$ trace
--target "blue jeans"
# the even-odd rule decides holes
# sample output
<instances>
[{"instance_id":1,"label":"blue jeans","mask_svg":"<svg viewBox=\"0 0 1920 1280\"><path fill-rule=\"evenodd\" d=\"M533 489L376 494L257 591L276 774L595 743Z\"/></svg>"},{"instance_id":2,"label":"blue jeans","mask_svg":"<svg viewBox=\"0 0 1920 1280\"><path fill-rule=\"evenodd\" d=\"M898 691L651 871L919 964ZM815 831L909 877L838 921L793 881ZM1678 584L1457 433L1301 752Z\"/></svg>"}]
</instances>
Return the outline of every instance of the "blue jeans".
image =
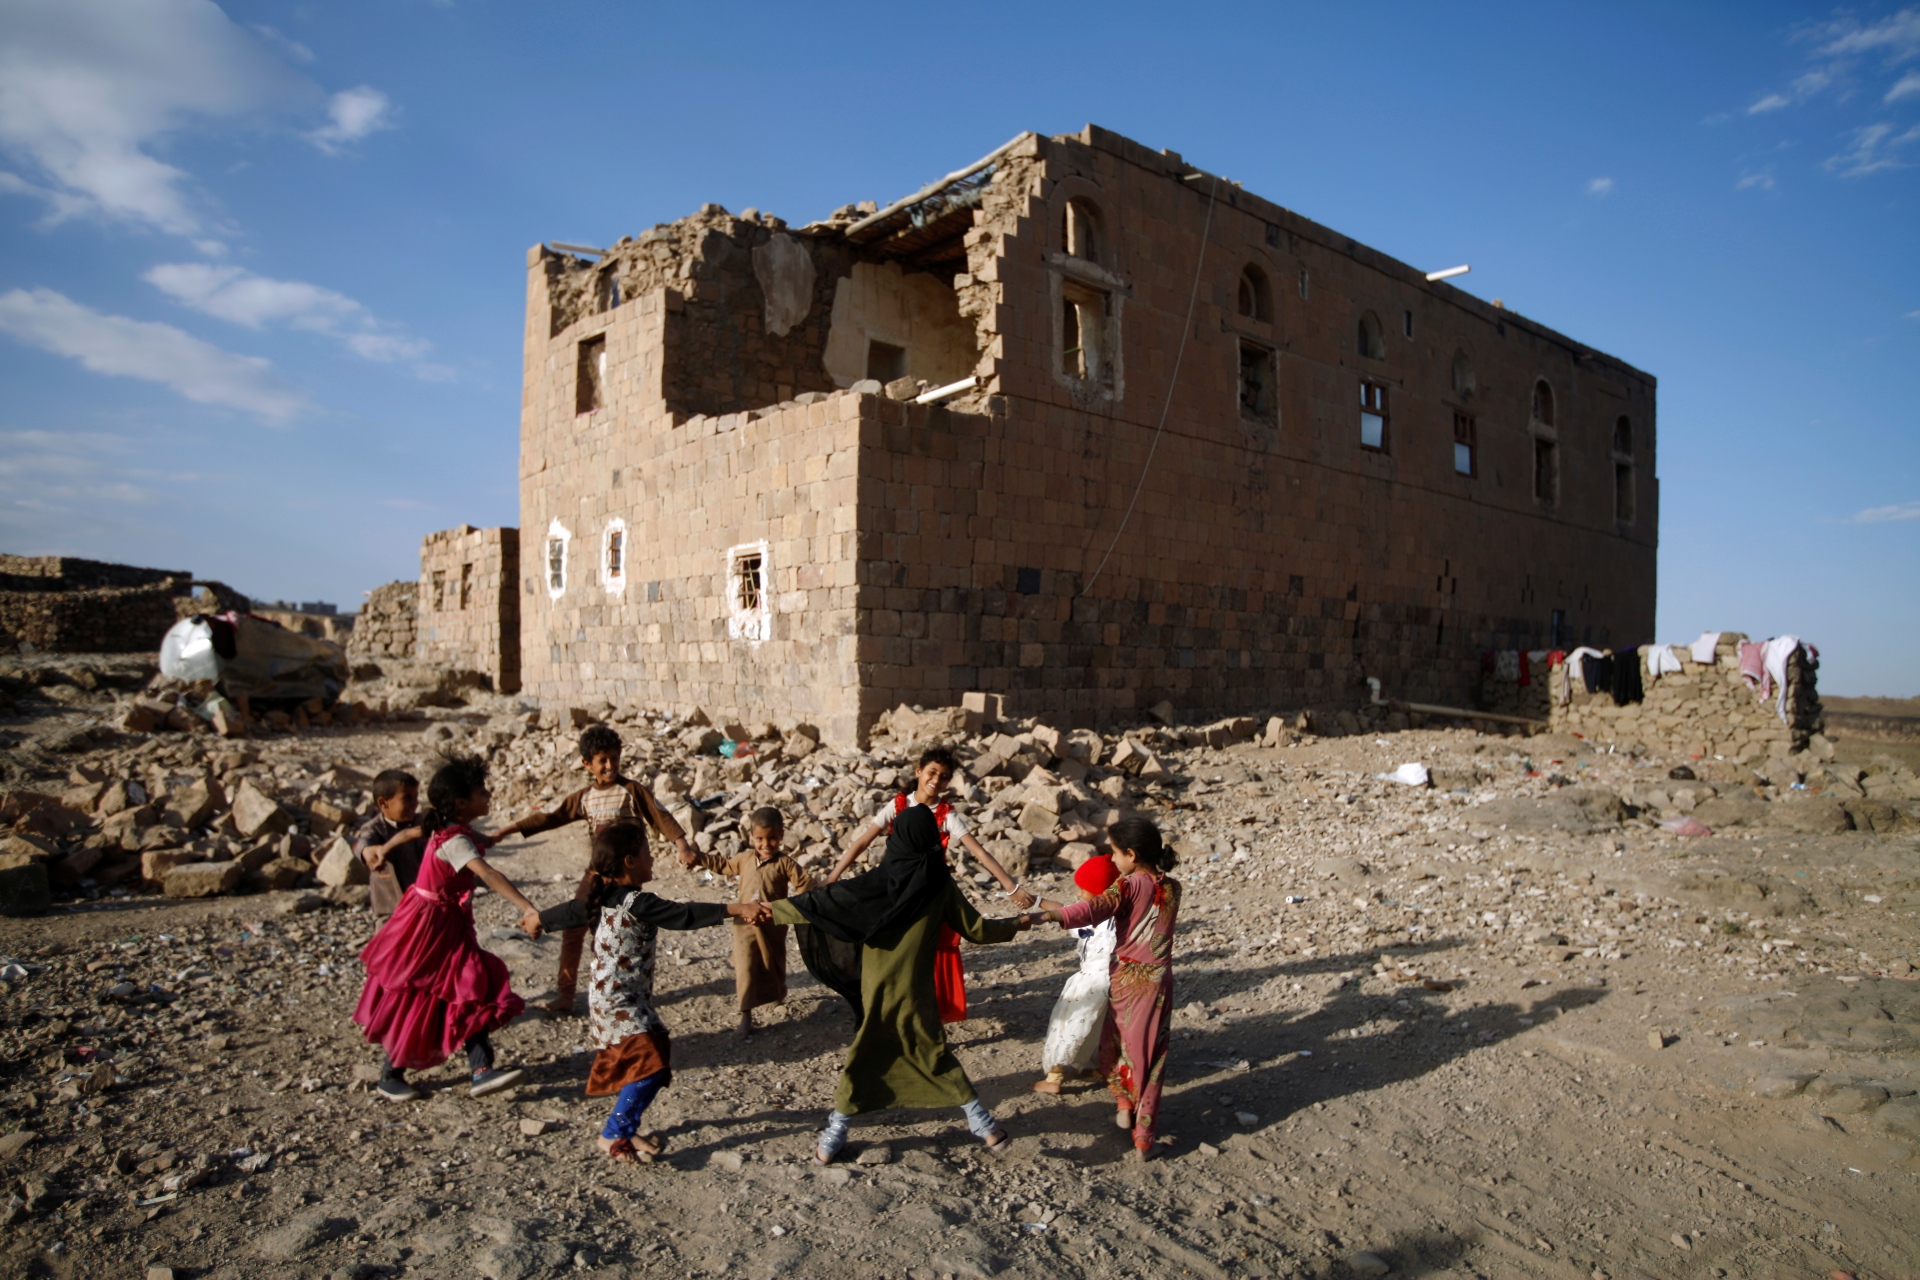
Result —
<instances>
[{"instance_id":1,"label":"blue jeans","mask_svg":"<svg viewBox=\"0 0 1920 1280\"><path fill-rule=\"evenodd\" d=\"M603 1137L612 1140L632 1138L638 1129L643 1114L665 1083L666 1072L662 1071L628 1084L619 1093L613 1110L603 1129Z\"/></svg>"}]
</instances>

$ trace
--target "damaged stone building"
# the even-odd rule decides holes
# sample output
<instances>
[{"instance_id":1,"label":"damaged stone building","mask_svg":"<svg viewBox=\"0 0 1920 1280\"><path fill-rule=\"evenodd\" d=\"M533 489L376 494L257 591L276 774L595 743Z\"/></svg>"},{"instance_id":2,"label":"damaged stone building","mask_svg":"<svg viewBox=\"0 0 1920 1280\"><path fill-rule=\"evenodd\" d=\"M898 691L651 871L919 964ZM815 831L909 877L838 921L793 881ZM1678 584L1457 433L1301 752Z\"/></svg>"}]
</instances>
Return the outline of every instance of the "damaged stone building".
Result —
<instances>
[{"instance_id":1,"label":"damaged stone building","mask_svg":"<svg viewBox=\"0 0 1920 1280\"><path fill-rule=\"evenodd\" d=\"M1028 134L886 209L852 205L806 227L714 206L599 251L539 246L529 252L521 447L520 684L544 700L605 700L817 726L829 741L856 741L893 704L951 705L968 689L1006 693L1010 710L1073 724L1132 719L1163 699L1192 714L1356 704L1373 675L1396 697L1465 705L1486 649L1633 643L1652 634L1657 536L1655 379L1620 361L1453 287L1163 152L1093 126L1058 138Z\"/></svg>"}]
</instances>

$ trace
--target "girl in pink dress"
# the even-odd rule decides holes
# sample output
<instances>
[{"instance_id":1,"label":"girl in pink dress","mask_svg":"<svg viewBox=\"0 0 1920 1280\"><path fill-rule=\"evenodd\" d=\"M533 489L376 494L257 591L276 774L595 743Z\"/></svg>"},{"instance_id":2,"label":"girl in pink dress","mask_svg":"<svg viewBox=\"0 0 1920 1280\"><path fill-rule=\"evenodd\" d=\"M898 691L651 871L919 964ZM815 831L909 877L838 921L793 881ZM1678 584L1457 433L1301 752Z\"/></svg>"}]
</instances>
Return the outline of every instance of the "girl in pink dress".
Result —
<instances>
[{"instance_id":1,"label":"girl in pink dress","mask_svg":"<svg viewBox=\"0 0 1920 1280\"><path fill-rule=\"evenodd\" d=\"M525 1002L510 990L506 963L478 946L471 902L476 878L522 911L520 927L531 936L541 932L538 910L481 855L492 842L470 826L491 808L483 760L455 759L436 771L428 786L428 805L417 821L428 840L418 876L393 913L360 954L367 976L353 1020L383 1049L383 1074L376 1090L389 1101L409 1101L421 1096L403 1075L407 1070L434 1067L464 1048L471 1069L470 1094L480 1097L520 1082L523 1070L495 1068L490 1032L520 1014Z\"/></svg>"},{"instance_id":2,"label":"girl in pink dress","mask_svg":"<svg viewBox=\"0 0 1920 1280\"><path fill-rule=\"evenodd\" d=\"M1117 823L1108 831L1113 861L1121 876L1102 895L1067 905L1043 900L1032 917L1054 920L1070 931L1113 919L1117 938L1110 965L1108 1012L1101 1033L1099 1065L1117 1102L1116 1125L1132 1134L1137 1160L1150 1159L1155 1135L1173 1007L1173 935L1182 893L1181 885L1167 874L1178 862L1153 822L1133 816Z\"/></svg>"}]
</instances>

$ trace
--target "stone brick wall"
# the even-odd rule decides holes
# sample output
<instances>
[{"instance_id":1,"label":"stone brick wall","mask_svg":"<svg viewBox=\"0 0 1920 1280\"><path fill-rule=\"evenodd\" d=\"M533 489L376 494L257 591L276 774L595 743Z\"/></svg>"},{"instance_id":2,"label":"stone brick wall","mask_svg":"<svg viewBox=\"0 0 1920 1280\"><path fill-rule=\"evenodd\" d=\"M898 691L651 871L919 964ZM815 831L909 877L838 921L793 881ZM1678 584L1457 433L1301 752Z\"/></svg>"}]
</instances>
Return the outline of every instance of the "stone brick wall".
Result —
<instances>
[{"instance_id":1,"label":"stone brick wall","mask_svg":"<svg viewBox=\"0 0 1920 1280\"><path fill-rule=\"evenodd\" d=\"M355 658L414 658L416 651L417 621L417 603L420 589L418 580L397 580L370 591L347 640L348 653Z\"/></svg>"},{"instance_id":2,"label":"stone brick wall","mask_svg":"<svg viewBox=\"0 0 1920 1280\"><path fill-rule=\"evenodd\" d=\"M788 233L774 220L704 213L619 246L598 266L536 248L529 257L521 469L522 527L566 544L570 568L557 589L532 551L522 582L526 687L544 698L593 696L773 719L817 717L831 741L854 740L895 703L950 704L967 688L1009 693L1016 711L1090 722L1132 717L1165 698L1186 715L1357 703L1374 674L1392 697L1464 705L1474 696L1481 650L1618 643L1652 633L1658 517L1654 378L1535 323L1479 300L1165 154L1092 127L1077 136L1019 138L976 175L971 195L866 224L845 217ZM943 281L974 332L976 391L931 409L872 394L806 391L845 384L861 335L835 334L832 298L847 325L889 312L873 291L903 268L926 317L929 280ZM790 233L815 269L811 303L777 343L764 331L778 300L753 272L754 250ZM728 551L765 541L773 607L765 633L730 625ZM596 571L614 521L629 530L627 586L611 590ZM1362 446L1362 384L1386 397L1384 448ZM582 347L606 352L597 408L578 411ZM927 369L956 364L954 325L928 321ZM1200 301L1168 404L1197 259L1203 263ZM1093 248L1064 234L1068 201L1094 219ZM1460 430L1471 444L1467 475L1455 469ZM837 377L814 376L830 349Z\"/></svg>"},{"instance_id":3,"label":"stone brick wall","mask_svg":"<svg viewBox=\"0 0 1920 1280\"><path fill-rule=\"evenodd\" d=\"M122 588L158 585L169 580L188 582L194 577L190 572L148 568L59 556L30 557L0 554L0 589L12 591L70 591L103 588Z\"/></svg>"},{"instance_id":4,"label":"stone brick wall","mask_svg":"<svg viewBox=\"0 0 1920 1280\"><path fill-rule=\"evenodd\" d=\"M476 528L466 525L428 535L423 541L417 599L417 656L428 661L479 672L489 677L496 691L510 693L521 688L520 600L516 586L520 571L519 532L516 528Z\"/></svg>"},{"instance_id":5,"label":"stone brick wall","mask_svg":"<svg viewBox=\"0 0 1920 1280\"><path fill-rule=\"evenodd\" d=\"M176 605L187 598L188 582L166 579L156 585L71 591L0 591L0 645L15 647L25 642L42 653L123 653L157 651L162 637L181 615Z\"/></svg>"},{"instance_id":6,"label":"stone brick wall","mask_svg":"<svg viewBox=\"0 0 1920 1280\"><path fill-rule=\"evenodd\" d=\"M1550 687L1552 729L1577 734L1599 744L1643 745L1668 754L1723 757L1751 765L1807 749L1811 736L1824 728L1824 716L1817 689L1817 674L1802 649L1789 658L1785 721L1776 710L1777 690L1762 701L1746 683L1738 669L1738 644L1749 638L1739 633L1721 633L1713 665L1695 664L1687 648L1676 646L1683 670L1654 680L1645 676L1645 662L1641 655L1645 700L1617 707L1607 692L1588 694L1578 672L1573 673L1570 698L1562 702L1563 664L1554 666Z\"/></svg>"}]
</instances>

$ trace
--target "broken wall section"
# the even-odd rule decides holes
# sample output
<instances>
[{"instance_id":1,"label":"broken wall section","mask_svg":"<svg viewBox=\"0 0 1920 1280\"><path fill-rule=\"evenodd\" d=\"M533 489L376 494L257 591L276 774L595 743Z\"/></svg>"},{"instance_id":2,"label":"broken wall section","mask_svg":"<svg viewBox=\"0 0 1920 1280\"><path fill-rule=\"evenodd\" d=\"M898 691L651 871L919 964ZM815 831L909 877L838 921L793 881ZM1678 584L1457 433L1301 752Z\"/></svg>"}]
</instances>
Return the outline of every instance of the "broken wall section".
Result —
<instances>
[{"instance_id":1,"label":"broken wall section","mask_svg":"<svg viewBox=\"0 0 1920 1280\"><path fill-rule=\"evenodd\" d=\"M417 586L417 656L429 662L479 672L489 678L496 693L517 692L521 685L519 575L519 529L508 527L479 529L465 525L427 535L421 546L421 577Z\"/></svg>"},{"instance_id":2,"label":"broken wall section","mask_svg":"<svg viewBox=\"0 0 1920 1280\"><path fill-rule=\"evenodd\" d=\"M168 629L181 618L200 613L247 607L247 600L223 584L198 582L190 572L139 567L64 557L28 557L0 555L0 645L47 653L116 653L153 652Z\"/></svg>"},{"instance_id":3,"label":"broken wall section","mask_svg":"<svg viewBox=\"0 0 1920 1280\"><path fill-rule=\"evenodd\" d=\"M1554 664L1550 673L1551 727L1555 732L1571 732L1597 744L1641 745L1666 754L1724 758L1753 766L1804 751L1825 725L1814 666L1802 647L1788 659L1784 721L1777 712L1778 688L1762 699L1739 673L1738 645L1749 638L1741 633L1721 633L1712 665L1696 663L1685 646L1673 646L1682 670L1653 678L1646 674L1644 648L1631 658L1641 663L1644 696L1641 702L1616 706L1609 691L1589 693L1579 671L1572 672L1568 692L1566 663Z\"/></svg>"},{"instance_id":4,"label":"broken wall section","mask_svg":"<svg viewBox=\"0 0 1920 1280\"><path fill-rule=\"evenodd\" d=\"M374 659L383 658L410 659L415 656L417 637L417 609L420 587L418 580L397 580L370 591L347 641L348 654L355 659Z\"/></svg>"}]
</instances>

